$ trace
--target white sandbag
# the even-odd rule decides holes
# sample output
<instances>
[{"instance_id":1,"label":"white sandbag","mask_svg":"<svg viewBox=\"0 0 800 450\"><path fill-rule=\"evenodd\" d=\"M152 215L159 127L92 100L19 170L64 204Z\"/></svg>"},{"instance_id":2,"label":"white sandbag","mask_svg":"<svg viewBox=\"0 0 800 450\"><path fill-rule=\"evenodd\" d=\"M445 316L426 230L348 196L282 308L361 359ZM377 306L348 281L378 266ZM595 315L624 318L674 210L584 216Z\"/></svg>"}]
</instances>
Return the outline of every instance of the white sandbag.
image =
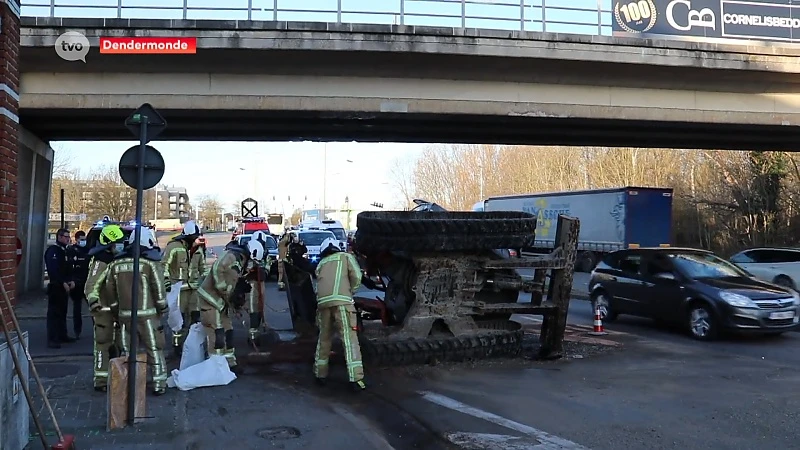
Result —
<instances>
[{"instance_id":1,"label":"white sandbag","mask_svg":"<svg viewBox=\"0 0 800 450\"><path fill-rule=\"evenodd\" d=\"M200 363L204 361L205 357L205 350L204 346L206 339L202 323L195 323L190 326L188 335L183 345L183 347L179 370L183 370Z\"/></svg>"},{"instance_id":2,"label":"white sandbag","mask_svg":"<svg viewBox=\"0 0 800 450\"><path fill-rule=\"evenodd\" d=\"M199 387L220 386L227 385L238 377L229 368L228 363L225 357L221 355L213 355L208 359L183 370L176 369L172 371L172 375L168 379L166 384L170 387L176 387L183 391L191 390Z\"/></svg>"},{"instance_id":3,"label":"white sandbag","mask_svg":"<svg viewBox=\"0 0 800 450\"><path fill-rule=\"evenodd\" d=\"M167 322L171 330L176 333L182 329L183 325L183 318L180 310L179 303L180 290L184 282L180 281L171 286L171 290L167 294L167 303L169 310Z\"/></svg>"}]
</instances>

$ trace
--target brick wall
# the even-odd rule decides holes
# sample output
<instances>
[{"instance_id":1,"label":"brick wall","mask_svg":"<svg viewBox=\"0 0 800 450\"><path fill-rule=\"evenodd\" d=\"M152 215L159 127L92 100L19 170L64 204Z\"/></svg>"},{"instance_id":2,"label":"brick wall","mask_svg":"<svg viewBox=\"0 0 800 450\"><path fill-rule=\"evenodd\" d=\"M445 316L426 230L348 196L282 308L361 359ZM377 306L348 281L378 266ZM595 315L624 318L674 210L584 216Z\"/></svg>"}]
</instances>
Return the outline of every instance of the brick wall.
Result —
<instances>
[{"instance_id":1,"label":"brick wall","mask_svg":"<svg viewBox=\"0 0 800 450\"><path fill-rule=\"evenodd\" d=\"M16 293L15 279L16 263L17 177L18 131L19 133L18 114L19 72L18 67L19 35L19 5L17 0L0 0L0 77L0 275L6 291L13 301Z\"/></svg>"}]
</instances>

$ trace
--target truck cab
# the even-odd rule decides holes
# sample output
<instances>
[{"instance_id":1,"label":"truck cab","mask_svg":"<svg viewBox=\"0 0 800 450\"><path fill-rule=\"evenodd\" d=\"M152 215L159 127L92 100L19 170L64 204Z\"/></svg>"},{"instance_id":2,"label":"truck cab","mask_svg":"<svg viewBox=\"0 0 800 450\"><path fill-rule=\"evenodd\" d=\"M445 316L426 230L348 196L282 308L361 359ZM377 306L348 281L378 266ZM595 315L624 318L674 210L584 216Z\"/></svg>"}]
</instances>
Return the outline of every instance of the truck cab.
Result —
<instances>
[{"instance_id":1,"label":"truck cab","mask_svg":"<svg viewBox=\"0 0 800 450\"><path fill-rule=\"evenodd\" d=\"M240 222L237 226L232 235L231 240L236 240L236 237L243 234L251 234L257 231L262 231L268 234L271 234L266 218L258 216L258 217L242 218Z\"/></svg>"}]
</instances>

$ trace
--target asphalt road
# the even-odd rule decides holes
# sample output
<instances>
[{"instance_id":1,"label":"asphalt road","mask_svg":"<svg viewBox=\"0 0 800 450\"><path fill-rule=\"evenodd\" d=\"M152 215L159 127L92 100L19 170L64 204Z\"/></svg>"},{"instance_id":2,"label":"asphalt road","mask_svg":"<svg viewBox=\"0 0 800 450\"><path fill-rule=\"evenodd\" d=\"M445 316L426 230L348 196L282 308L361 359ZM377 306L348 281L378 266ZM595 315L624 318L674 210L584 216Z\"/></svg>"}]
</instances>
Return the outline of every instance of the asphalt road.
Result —
<instances>
[{"instance_id":1,"label":"asphalt road","mask_svg":"<svg viewBox=\"0 0 800 450\"><path fill-rule=\"evenodd\" d=\"M322 400L343 403L384 433L388 446L381 448L414 449L603 449L779 449L800 448L800 429L796 425L800 411L800 393L796 388L800 379L800 333L790 333L776 338L734 337L708 343L691 340L683 331L656 327L651 321L621 316L616 322L604 324L610 334L604 338L618 345L599 352L596 347L576 347L568 358L553 362L538 362L524 359L416 368L367 369L369 392L358 396L347 394L336 384L322 391L312 386L309 366L275 365L267 375L272 381L281 380ZM285 296L270 282L267 294L267 322L275 329L290 329ZM568 323L591 327L593 316L588 301L572 300ZM215 237L209 234L209 242L217 254L230 237L225 234ZM91 348L87 338L59 352ZM536 319L522 316L520 322L531 325ZM576 283L581 283L586 274L576 274ZM38 349L32 337L33 353Z\"/></svg>"}]
</instances>

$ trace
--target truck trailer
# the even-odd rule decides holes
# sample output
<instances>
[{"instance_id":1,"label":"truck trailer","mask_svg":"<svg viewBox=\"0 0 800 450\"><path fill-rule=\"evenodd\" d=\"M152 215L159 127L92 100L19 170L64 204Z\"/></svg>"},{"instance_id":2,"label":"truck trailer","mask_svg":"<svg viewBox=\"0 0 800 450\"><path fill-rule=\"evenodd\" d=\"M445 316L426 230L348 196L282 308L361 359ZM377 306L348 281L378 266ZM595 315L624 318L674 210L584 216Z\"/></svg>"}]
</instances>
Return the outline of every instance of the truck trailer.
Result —
<instances>
[{"instance_id":1,"label":"truck trailer","mask_svg":"<svg viewBox=\"0 0 800 450\"><path fill-rule=\"evenodd\" d=\"M673 190L669 188L623 187L616 188L547 193L537 193L492 197L484 200L483 211L520 211L535 214L537 219L535 247L521 250L536 253L553 248L558 216L562 214L580 218L580 229L576 270L590 272L605 254L627 248L670 246L672 241L672 206Z\"/></svg>"}]
</instances>

